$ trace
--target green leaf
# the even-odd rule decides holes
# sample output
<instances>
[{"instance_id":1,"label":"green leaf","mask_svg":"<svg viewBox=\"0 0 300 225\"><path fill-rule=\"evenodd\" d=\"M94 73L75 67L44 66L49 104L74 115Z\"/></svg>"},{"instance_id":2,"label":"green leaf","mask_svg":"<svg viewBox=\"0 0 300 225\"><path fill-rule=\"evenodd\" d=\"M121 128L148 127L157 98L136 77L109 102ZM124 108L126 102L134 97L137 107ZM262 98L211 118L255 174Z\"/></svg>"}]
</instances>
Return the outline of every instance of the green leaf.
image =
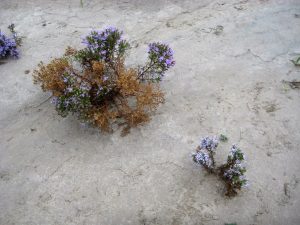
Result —
<instances>
[{"instance_id":1,"label":"green leaf","mask_svg":"<svg viewBox=\"0 0 300 225\"><path fill-rule=\"evenodd\" d=\"M221 140L219 141L226 142L228 141L228 137L223 134L221 134L219 138Z\"/></svg>"},{"instance_id":2,"label":"green leaf","mask_svg":"<svg viewBox=\"0 0 300 225\"><path fill-rule=\"evenodd\" d=\"M296 66L300 66L300 57L299 57L295 60L291 60L292 63Z\"/></svg>"}]
</instances>

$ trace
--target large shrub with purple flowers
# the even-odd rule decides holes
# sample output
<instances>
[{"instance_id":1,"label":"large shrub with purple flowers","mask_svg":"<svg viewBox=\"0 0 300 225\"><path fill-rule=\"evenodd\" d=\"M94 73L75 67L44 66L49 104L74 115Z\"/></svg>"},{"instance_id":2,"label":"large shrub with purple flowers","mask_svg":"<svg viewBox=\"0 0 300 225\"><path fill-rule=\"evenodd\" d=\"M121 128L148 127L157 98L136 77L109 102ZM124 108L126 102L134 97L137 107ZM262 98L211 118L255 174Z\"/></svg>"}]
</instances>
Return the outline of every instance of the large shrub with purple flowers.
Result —
<instances>
[{"instance_id":1,"label":"large shrub with purple flowers","mask_svg":"<svg viewBox=\"0 0 300 225\"><path fill-rule=\"evenodd\" d=\"M90 32L83 40L85 48L78 50L68 47L63 57L53 60L47 65L40 63L38 68L34 73L34 82L41 84L42 90L52 92L53 96L52 101L60 115L66 116L70 113L77 115L79 119L85 122L93 124L105 131L112 131L113 124L117 124L124 127L123 132L128 132L130 127L136 126L149 120L151 114L164 99L158 83L164 75L166 71L174 65L173 52L168 45L157 42L149 44L148 56L148 60L145 65L137 68L126 68L124 63L127 49L129 49L129 43L122 37L123 33L117 29L112 27L101 30L95 30Z\"/></svg>"},{"instance_id":2,"label":"large shrub with purple flowers","mask_svg":"<svg viewBox=\"0 0 300 225\"><path fill-rule=\"evenodd\" d=\"M242 151L235 145L233 145L227 158L227 162L219 167L216 167L215 162L214 156L219 143L218 137L207 137L200 140L200 145L196 148L196 152L192 154L194 162L201 165L210 173L218 175L225 183L226 187L226 196L233 196L237 194L237 190L239 190L244 187L248 186L248 181L245 176L246 168L244 164L245 157ZM221 137L224 141L224 135L221 135Z\"/></svg>"}]
</instances>

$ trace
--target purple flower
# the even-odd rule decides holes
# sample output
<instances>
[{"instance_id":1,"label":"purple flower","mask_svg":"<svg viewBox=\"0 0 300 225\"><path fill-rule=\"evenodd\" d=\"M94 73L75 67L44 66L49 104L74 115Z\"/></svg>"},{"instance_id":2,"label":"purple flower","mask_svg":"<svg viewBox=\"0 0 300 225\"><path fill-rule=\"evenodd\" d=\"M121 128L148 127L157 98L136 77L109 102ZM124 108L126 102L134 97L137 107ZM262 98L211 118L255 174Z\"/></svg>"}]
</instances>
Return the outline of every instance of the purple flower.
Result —
<instances>
[{"instance_id":1,"label":"purple flower","mask_svg":"<svg viewBox=\"0 0 300 225\"><path fill-rule=\"evenodd\" d=\"M161 67L162 73L169 69L171 67L175 65L175 62L173 58L173 50L166 44L161 43L157 42L153 42L155 43L150 43L148 46L148 52L150 61L155 62L153 63L158 63L158 66Z\"/></svg>"},{"instance_id":2,"label":"purple flower","mask_svg":"<svg viewBox=\"0 0 300 225\"><path fill-rule=\"evenodd\" d=\"M117 30L115 27L108 27L102 30L92 30L89 35L88 35L83 39L82 43L92 52L99 56L99 58L105 61L110 60L113 55L117 52L123 52L119 50L123 47L124 49L124 44L127 42L122 39L122 32Z\"/></svg>"},{"instance_id":3,"label":"purple flower","mask_svg":"<svg viewBox=\"0 0 300 225\"><path fill-rule=\"evenodd\" d=\"M51 103L55 105L57 105L58 101L58 98L57 97L53 97L51 100Z\"/></svg>"},{"instance_id":4,"label":"purple flower","mask_svg":"<svg viewBox=\"0 0 300 225\"><path fill-rule=\"evenodd\" d=\"M109 27L105 28L105 32L108 33L117 31L117 28L112 26L107 26Z\"/></svg>"},{"instance_id":5,"label":"purple flower","mask_svg":"<svg viewBox=\"0 0 300 225\"><path fill-rule=\"evenodd\" d=\"M236 144L232 145L230 152L230 155L233 157L236 153L238 150L237 146L235 145Z\"/></svg>"},{"instance_id":6,"label":"purple flower","mask_svg":"<svg viewBox=\"0 0 300 225\"><path fill-rule=\"evenodd\" d=\"M63 81L64 83L68 83L69 81L70 80L66 77L63 77Z\"/></svg>"},{"instance_id":7,"label":"purple flower","mask_svg":"<svg viewBox=\"0 0 300 225\"><path fill-rule=\"evenodd\" d=\"M68 92L72 92L73 90L73 88L71 87L67 87L66 90Z\"/></svg>"},{"instance_id":8,"label":"purple flower","mask_svg":"<svg viewBox=\"0 0 300 225\"><path fill-rule=\"evenodd\" d=\"M98 89L96 95L99 96L100 94L104 94L104 91L102 90L104 90L102 86L98 87Z\"/></svg>"},{"instance_id":9,"label":"purple flower","mask_svg":"<svg viewBox=\"0 0 300 225\"><path fill-rule=\"evenodd\" d=\"M91 88L89 84L84 82L83 81L80 85L80 90L85 91L83 92L88 91L91 89Z\"/></svg>"},{"instance_id":10,"label":"purple flower","mask_svg":"<svg viewBox=\"0 0 300 225\"><path fill-rule=\"evenodd\" d=\"M103 82L107 81L109 79L108 76L104 76L103 78Z\"/></svg>"},{"instance_id":11,"label":"purple flower","mask_svg":"<svg viewBox=\"0 0 300 225\"><path fill-rule=\"evenodd\" d=\"M246 171L246 169L244 165L243 166L244 159L244 155L241 151L236 145L232 145L227 161L227 168L224 172L223 176L231 182L232 184L237 186L238 187L243 187L247 186L247 180L244 174Z\"/></svg>"},{"instance_id":12,"label":"purple flower","mask_svg":"<svg viewBox=\"0 0 300 225\"><path fill-rule=\"evenodd\" d=\"M14 38L10 38L6 37L0 30L0 58L3 58L11 56L15 58L18 58L19 56L19 52L17 48L17 44Z\"/></svg>"},{"instance_id":13,"label":"purple flower","mask_svg":"<svg viewBox=\"0 0 300 225\"><path fill-rule=\"evenodd\" d=\"M202 149L206 149L206 150L214 152L216 149L218 145L218 139L215 135L214 137L206 137L201 140L200 144L200 148Z\"/></svg>"},{"instance_id":14,"label":"purple flower","mask_svg":"<svg viewBox=\"0 0 300 225\"><path fill-rule=\"evenodd\" d=\"M212 169L213 167L213 162L211 158L208 153L209 152L203 151L198 151L197 153L193 154L194 161L199 164L203 165L204 167Z\"/></svg>"},{"instance_id":15,"label":"purple flower","mask_svg":"<svg viewBox=\"0 0 300 225\"><path fill-rule=\"evenodd\" d=\"M168 67L168 68L172 66L174 66L172 65L176 62L170 59L167 59L166 62L166 67Z\"/></svg>"},{"instance_id":16,"label":"purple flower","mask_svg":"<svg viewBox=\"0 0 300 225\"><path fill-rule=\"evenodd\" d=\"M244 188L248 188L250 185L249 180L245 180L244 178L245 181L243 185L241 186Z\"/></svg>"}]
</instances>

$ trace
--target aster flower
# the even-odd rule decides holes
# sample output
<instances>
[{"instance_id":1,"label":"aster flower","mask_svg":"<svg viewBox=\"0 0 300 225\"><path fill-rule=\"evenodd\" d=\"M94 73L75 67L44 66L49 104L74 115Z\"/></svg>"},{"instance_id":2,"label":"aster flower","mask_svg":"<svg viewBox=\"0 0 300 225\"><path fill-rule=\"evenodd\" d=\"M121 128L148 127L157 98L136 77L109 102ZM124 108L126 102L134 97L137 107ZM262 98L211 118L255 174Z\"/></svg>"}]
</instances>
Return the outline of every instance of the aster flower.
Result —
<instances>
[{"instance_id":1,"label":"aster flower","mask_svg":"<svg viewBox=\"0 0 300 225\"><path fill-rule=\"evenodd\" d=\"M217 147L219 142L217 137L215 136L213 137L206 137L202 139L200 143L200 147L201 149L205 149L209 151L213 152L215 151Z\"/></svg>"},{"instance_id":2,"label":"aster flower","mask_svg":"<svg viewBox=\"0 0 300 225\"><path fill-rule=\"evenodd\" d=\"M17 44L14 38L10 38L5 35L5 34L0 31L0 58L5 58L10 56L16 58L20 57L19 56L19 52L17 48Z\"/></svg>"},{"instance_id":3,"label":"aster flower","mask_svg":"<svg viewBox=\"0 0 300 225\"><path fill-rule=\"evenodd\" d=\"M205 151L199 150L201 151L199 151L192 155L193 157L193 159L196 163L201 165L208 169L213 169L213 161L209 153Z\"/></svg>"}]
</instances>

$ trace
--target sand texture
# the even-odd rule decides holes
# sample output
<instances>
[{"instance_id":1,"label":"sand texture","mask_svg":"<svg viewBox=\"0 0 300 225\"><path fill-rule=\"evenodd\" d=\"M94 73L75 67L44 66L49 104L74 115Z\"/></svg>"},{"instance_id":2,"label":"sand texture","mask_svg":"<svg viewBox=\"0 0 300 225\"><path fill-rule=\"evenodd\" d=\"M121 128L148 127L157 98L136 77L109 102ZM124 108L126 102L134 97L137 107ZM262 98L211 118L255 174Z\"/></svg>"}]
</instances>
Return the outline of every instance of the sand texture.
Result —
<instances>
[{"instance_id":1,"label":"sand texture","mask_svg":"<svg viewBox=\"0 0 300 225\"><path fill-rule=\"evenodd\" d=\"M0 0L0 27L3 32L10 23L16 23L16 29L24 38L20 60L8 60L0 66L0 225L200 225L223 225L228 222L243 225L299 225L300 219L300 90L289 86L285 81L300 80L300 68L293 65L290 61L300 54L300 0L135 0L83 0L82 7L79 0ZM174 48L176 64L167 74L161 84L166 96L166 103L161 105L149 123L134 129L125 137L120 137L121 129L112 134L104 134L91 127L82 126L72 115L66 118L58 116L46 93L32 83L32 71L41 60L48 62L55 57L59 57L67 46L81 47L81 38L93 28L101 28L108 25L113 25L124 31L132 47L126 62L128 66L142 64L146 58L147 44L154 41L164 41ZM217 162L224 161L232 143L238 144L246 154L250 186L233 199L225 198L223 183L192 162L190 155L198 144L202 136L224 133L229 137L229 141L218 148Z\"/></svg>"}]
</instances>

